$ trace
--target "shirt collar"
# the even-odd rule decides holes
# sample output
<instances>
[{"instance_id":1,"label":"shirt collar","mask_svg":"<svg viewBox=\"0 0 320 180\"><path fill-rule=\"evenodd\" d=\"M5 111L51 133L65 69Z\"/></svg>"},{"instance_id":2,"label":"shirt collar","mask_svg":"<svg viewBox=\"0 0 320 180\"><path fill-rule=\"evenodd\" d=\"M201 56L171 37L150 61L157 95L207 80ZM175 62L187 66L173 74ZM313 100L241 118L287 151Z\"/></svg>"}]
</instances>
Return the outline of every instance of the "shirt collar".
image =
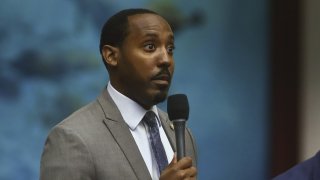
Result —
<instances>
[{"instance_id":1,"label":"shirt collar","mask_svg":"<svg viewBox=\"0 0 320 180\"><path fill-rule=\"evenodd\" d=\"M107 87L107 89L111 97L115 103L121 114L125 122L127 123L131 130L135 130L136 128L139 124L147 111L151 110L152 111L156 114L157 118L158 125L161 126L161 122L159 119L159 117L156 105L152 106L149 110L146 110L133 100L122 94L113 87L109 80Z\"/></svg>"}]
</instances>

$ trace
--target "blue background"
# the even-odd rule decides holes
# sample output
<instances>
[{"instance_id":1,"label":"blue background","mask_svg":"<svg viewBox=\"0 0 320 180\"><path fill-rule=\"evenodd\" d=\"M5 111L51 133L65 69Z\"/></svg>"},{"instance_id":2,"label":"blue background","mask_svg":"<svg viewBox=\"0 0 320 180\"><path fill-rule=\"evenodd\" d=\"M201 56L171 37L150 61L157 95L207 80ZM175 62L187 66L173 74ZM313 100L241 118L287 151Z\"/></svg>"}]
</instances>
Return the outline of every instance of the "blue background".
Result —
<instances>
[{"instance_id":1,"label":"blue background","mask_svg":"<svg viewBox=\"0 0 320 180\"><path fill-rule=\"evenodd\" d=\"M237 180L258 179L268 179L269 142L269 75L268 52L269 7L266 0L244 0L160 1L145 1L63 0L27 0L2 0L0 8L0 165L0 179L13 180L39 179L39 163L45 139L49 131L53 126L75 110L94 99L106 85L108 78L99 54L98 46L101 26L108 17L121 9L137 7L150 8L173 20L178 26L175 39L177 48L175 52L176 70L170 93L184 93L188 95L191 110L188 126L192 129L198 145L199 159L199 179ZM200 21L195 22L190 19L195 16L200 17ZM164 102L161 107L166 109Z\"/></svg>"}]
</instances>

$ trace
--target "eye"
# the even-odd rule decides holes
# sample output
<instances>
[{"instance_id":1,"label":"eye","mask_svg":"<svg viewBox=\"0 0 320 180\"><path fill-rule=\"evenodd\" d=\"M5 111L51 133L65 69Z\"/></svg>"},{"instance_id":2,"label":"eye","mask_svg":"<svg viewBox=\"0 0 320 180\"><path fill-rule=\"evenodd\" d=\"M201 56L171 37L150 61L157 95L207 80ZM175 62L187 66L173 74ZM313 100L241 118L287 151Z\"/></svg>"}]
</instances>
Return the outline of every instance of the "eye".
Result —
<instances>
[{"instance_id":1,"label":"eye","mask_svg":"<svg viewBox=\"0 0 320 180\"><path fill-rule=\"evenodd\" d=\"M153 43L149 43L145 45L144 46L144 50L148 51L149 52L156 50L155 49L155 45Z\"/></svg>"},{"instance_id":2,"label":"eye","mask_svg":"<svg viewBox=\"0 0 320 180\"><path fill-rule=\"evenodd\" d=\"M175 48L175 46L173 45L171 45L167 47L167 52L171 54L173 54L173 52Z\"/></svg>"}]
</instances>

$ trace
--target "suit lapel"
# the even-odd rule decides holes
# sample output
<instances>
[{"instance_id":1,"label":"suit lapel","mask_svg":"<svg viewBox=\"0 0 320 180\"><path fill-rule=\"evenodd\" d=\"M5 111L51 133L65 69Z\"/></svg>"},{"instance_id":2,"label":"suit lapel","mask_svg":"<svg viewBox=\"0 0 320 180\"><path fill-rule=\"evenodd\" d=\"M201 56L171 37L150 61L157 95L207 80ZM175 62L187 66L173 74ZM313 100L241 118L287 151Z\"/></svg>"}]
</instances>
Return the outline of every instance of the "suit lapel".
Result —
<instances>
[{"instance_id":1,"label":"suit lapel","mask_svg":"<svg viewBox=\"0 0 320 180\"><path fill-rule=\"evenodd\" d=\"M105 114L106 119L104 119L104 122L111 133L126 157L135 173L138 179L144 179L146 180L151 179L149 172L141 154L129 129L129 128L123 119L120 112L111 98L106 89L105 89L100 97L98 97L98 101L99 101Z\"/></svg>"},{"instance_id":2,"label":"suit lapel","mask_svg":"<svg viewBox=\"0 0 320 180\"><path fill-rule=\"evenodd\" d=\"M167 114L162 111L163 110L158 109L159 116L162 123L163 128L166 134L172 148L175 153L176 151L176 144L175 135L172 122L169 120Z\"/></svg>"}]
</instances>

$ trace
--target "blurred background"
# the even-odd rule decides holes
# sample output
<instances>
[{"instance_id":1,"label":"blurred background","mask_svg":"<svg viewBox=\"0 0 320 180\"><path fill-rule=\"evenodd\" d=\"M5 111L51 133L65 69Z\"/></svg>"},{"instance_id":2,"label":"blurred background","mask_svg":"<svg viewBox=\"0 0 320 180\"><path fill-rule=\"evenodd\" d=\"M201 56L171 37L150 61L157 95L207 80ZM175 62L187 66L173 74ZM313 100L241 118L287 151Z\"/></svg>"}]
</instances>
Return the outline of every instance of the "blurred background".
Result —
<instances>
[{"instance_id":1,"label":"blurred background","mask_svg":"<svg viewBox=\"0 0 320 180\"><path fill-rule=\"evenodd\" d=\"M286 170L295 164L312 156L320 149L319 137L320 121L320 53L318 49L320 45L320 13L317 9L320 5L318 0L270 0L205 0L199 1L139 0L135 1L93 0L2 0L0 8L0 172L0 179L13 180L31 180L39 178L39 163L46 136L51 128L75 110L95 99L107 84L108 76L100 57L98 48L101 28L106 19L118 11L127 8L149 8L163 15L173 26L177 48L175 52L176 70L170 93L184 93L188 96L191 110L188 125L192 130L197 141L199 157L199 179L238 180L259 180L268 179ZM166 101L159 106L166 110Z\"/></svg>"}]
</instances>

